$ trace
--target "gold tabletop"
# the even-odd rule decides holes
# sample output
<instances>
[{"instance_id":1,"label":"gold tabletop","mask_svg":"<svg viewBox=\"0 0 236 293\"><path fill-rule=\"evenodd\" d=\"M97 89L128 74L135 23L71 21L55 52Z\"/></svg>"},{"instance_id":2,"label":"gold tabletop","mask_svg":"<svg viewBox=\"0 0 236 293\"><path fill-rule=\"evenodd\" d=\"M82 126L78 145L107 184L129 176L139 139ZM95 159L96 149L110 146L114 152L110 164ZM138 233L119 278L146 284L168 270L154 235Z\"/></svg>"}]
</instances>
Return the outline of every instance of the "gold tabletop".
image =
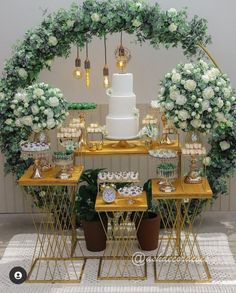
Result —
<instances>
[{"instance_id":1,"label":"gold tabletop","mask_svg":"<svg viewBox=\"0 0 236 293\"><path fill-rule=\"evenodd\" d=\"M41 179L33 179L31 178L33 171L33 166L30 166L25 172L22 177L18 180L18 184L22 186L47 186L51 185L60 186L75 186L77 185L83 171L84 167L82 166L75 166L73 167L73 171L71 173L71 177L67 179L62 179L56 178L57 175L60 169L60 168L56 167L52 167L50 170L42 172L43 178Z\"/></svg>"},{"instance_id":2,"label":"gold tabletop","mask_svg":"<svg viewBox=\"0 0 236 293\"><path fill-rule=\"evenodd\" d=\"M212 198L213 194L207 178L203 178L203 179L202 183L198 184L188 184L184 183L184 178L179 178L172 183L176 189L174 192L167 193L159 190L159 183L158 179L152 179L152 192L153 198L160 199L177 199L198 198L196 199Z\"/></svg>"},{"instance_id":3,"label":"gold tabletop","mask_svg":"<svg viewBox=\"0 0 236 293\"><path fill-rule=\"evenodd\" d=\"M107 212L126 211L143 211L147 210L148 207L147 202L146 192L142 192L141 196L133 197L132 198L134 201L133 205L128 203L129 198L118 195L116 199L113 203L105 203L102 198L102 196L99 192L96 199L95 208L95 210L99 212Z\"/></svg>"},{"instance_id":4,"label":"gold tabletop","mask_svg":"<svg viewBox=\"0 0 236 293\"><path fill-rule=\"evenodd\" d=\"M125 142L120 143L117 141L111 141L105 140L103 145L103 149L99 150L91 151L85 146L83 146L81 150L76 150L75 152L75 156L83 155L87 156L102 155L128 155L132 154L135 155L135 154L139 155L148 154L148 150L143 141L139 140L133 140ZM179 147L178 141L174 141L173 144L167 146L163 145L158 145L154 146L155 149L159 149L168 147L168 149L179 150L180 146ZM129 148L129 144L133 146ZM98 142L94 141L95 144L100 142Z\"/></svg>"}]
</instances>

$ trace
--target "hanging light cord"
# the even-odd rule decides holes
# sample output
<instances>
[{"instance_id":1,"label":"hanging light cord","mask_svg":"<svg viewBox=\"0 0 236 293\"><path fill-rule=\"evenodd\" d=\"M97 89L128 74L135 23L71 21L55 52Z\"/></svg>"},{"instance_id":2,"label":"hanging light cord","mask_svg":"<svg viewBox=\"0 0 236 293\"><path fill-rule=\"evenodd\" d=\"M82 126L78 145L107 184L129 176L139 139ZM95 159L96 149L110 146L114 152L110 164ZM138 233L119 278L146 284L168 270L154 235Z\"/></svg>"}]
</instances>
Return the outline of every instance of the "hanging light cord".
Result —
<instances>
[{"instance_id":1,"label":"hanging light cord","mask_svg":"<svg viewBox=\"0 0 236 293\"><path fill-rule=\"evenodd\" d=\"M120 44L122 47L123 43L123 34L121 30L120 40Z\"/></svg>"},{"instance_id":2,"label":"hanging light cord","mask_svg":"<svg viewBox=\"0 0 236 293\"><path fill-rule=\"evenodd\" d=\"M106 36L104 36L104 43L105 57L105 64L107 64L107 51L106 40Z\"/></svg>"},{"instance_id":3,"label":"hanging light cord","mask_svg":"<svg viewBox=\"0 0 236 293\"><path fill-rule=\"evenodd\" d=\"M79 59L79 46L77 44L77 59Z\"/></svg>"},{"instance_id":4,"label":"hanging light cord","mask_svg":"<svg viewBox=\"0 0 236 293\"><path fill-rule=\"evenodd\" d=\"M88 42L86 42L86 59L88 59Z\"/></svg>"}]
</instances>

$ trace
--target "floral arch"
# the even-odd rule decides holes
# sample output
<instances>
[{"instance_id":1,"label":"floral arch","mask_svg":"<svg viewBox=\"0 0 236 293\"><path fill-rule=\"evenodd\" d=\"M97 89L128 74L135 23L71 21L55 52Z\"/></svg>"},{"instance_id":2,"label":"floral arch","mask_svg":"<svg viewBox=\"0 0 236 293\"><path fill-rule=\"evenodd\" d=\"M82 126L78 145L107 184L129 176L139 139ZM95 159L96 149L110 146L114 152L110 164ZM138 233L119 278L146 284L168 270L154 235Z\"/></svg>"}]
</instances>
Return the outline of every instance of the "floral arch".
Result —
<instances>
[{"instance_id":1,"label":"floral arch","mask_svg":"<svg viewBox=\"0 0 236 293\"><path fill-rule=\"evenodd\" d=\"M27 31L23 40L16 45L12 57L6 62L2 79L0 81L0 112L1 134L0 139L1 149L6 158L5 171L15 173L18 177L26 169L27 163L20 159L20 151L19 144L21 140L27 139L30 133L25 128L14 125L14 113L10 106L16 92L27 87L36 81L40 71L44 68L50 69L52 61L55 57L69 57L71 44L76 44L82 47L95 36L102 37L108 34L124 31L130 34L135 34L137 39L140 43L148 41L155 49L162 45L167 48L181 46L186 56L190 58L199 55L203 52L207 53L213 63L217 66L215 61L204 47L210 42L210 38L207 34L207 20L195 16L192 20L188 21L186 8L177 12L174 8L162 12L158 4L151 6L140 0L99 1L93 0L87 0L80 6L73 4L69 10L60 10L46 17L36 29ZM216 129L210 141L212 147L209 154L211 158L211 165L207 168L208 176L215 194L226 193L226 180L233 172L235 165L234 161L236 153L232 147L222 152L219 146L219 142L226 139L231 146L236 144L236 124L234 128L224 127ZM6 119L12 119L12 124L6 124ZM236 116L235 108L232 115Z\"/></svg>"}]
</instances>

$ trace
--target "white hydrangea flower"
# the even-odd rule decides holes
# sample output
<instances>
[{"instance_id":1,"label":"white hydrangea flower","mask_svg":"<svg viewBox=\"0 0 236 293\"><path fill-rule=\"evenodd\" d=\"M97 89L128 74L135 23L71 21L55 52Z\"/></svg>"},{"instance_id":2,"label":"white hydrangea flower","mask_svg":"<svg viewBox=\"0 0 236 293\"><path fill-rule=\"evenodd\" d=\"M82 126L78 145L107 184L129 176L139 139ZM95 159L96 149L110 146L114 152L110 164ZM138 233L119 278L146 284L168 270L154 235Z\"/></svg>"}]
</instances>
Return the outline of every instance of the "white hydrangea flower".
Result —
<instances>
[{"instance_id":1,"label":"white hydrangea flower","mask_svg":"<svg viewBox=\"0 0 236 293\"><path fill-rule=\"evenodd\" d=\"M222 151L224 151L230 148L230 143L229 143L226 141L221 141L219 144Z\"/></svg>"},{"instance_id":2,"label":"white hydrangea flower","mask_svg":"<svg viewBox=\"0 0 236 293\"><path fill-rule=\"evenodd\" d=\"M5 124L10 125L12 125L13 121L11 118L9 118L5 120Z\"/></svg>"},{"instance_id":3,"label":"white hydrangea flower","mask_svg":"<svg viewBox=\"0 0 236 293\"><path fill-rule=\"evenodd\" d=\"M168 15L171 16L176 16L177 14L177 10L174 8L170 8L167 12Z\"/></svg>"},{"instance_id":4,"label":"white hydrangea flower","mask_svg":"<svg viewBox=\"0 0 236 293\"><path fill-rule=\"evenodd\" d=\"M231 93L230 89L228 88L223 88L223 91L225 98L229 98Z\"/></svg>"},{"instance_id":5,"label":"white hydrangea flower","mask_svg":"<svg viewBox=\"0 0 236 293\"><path fill-rule=\"evenodd\" d=\"M213 91L212 87L208 87L204 89L202 94L204 99L211 99L214 95L214 89Z\"/></svg>"},{"instance_id":6,"label":"white hydrangea flower","mask_svg":"<svg viewBox=\"0 0 236 293\"><path fill-rule=\"evenodd\" d=\"M37 96L37 97L41 97L44 93L44 91L42 89L38 88L36 88L33 92L33 94Z\"/></svg>"},{"instance_id":7,"label":"white hydrangea flower","mask_svg":"<svg viewBox=\"0 0 236 293\"><path fill-rule=\"evenodd\" d=\"M59 106L59 100L55 95L54 97L50 97L49 100L49 102L50 106L55 107Z\"/></svg>"},{"instance_id":8,"label":"white hydrangea flower","mask_svg":"<svg viewBox=\"0 0 236 293\"><path fill-rule=\"evenodd\" d=\"M100 15L97 13L93 13L91 16L92 21L95 22L99 22L100 20Z\"/></svg>"},{"instance_id":9,"label":"white hydrangea flower","mask_svg":"<svg viewBox=\"0 0 236 293\"><path fill-rule=\"evenodd\" d=\"M197 85L195 81L190 79L191 80L187 80L184 85L184 88L189 91L191 91L191 92L195 90Z\"/></svg>"},{"instance_id":10,"label":"white hydrangea flower","mask_svg":"<svg viewBox=\"0 0 236 293\"><path fill-rule=\"evenodd\" d=\"M197 129L198 128L201 126L201 121L198 119L192 119L194 120L190 120L192 121L190 122L193 127Z\"/></svg>"},{"instance_id":11,"label":"white hydrangea flower","mask_svg":"<svg viewBox=\"0 0 236 293\"><path fill-rule=\"evenodd\" d=\"M173 83L177 83L180 82L181 78L181 75L178 73L173 73L172 75L172 79L171 77Z\"/></svg>"},{"instance_id":12,"label":"white hydrangea flower","mask_svg":"<svg viewBox=\"0 0 236 293\"><path fill-rule=\"evenodd\" d=\"M17 72L18 72L18 74L21 78L26 79L28 75L28 74L24 68L19 68Z\"/></svg>"},{"instance_id":13,"label":"white hydrangea flower","mask_svg":"<svg viewBox=\"0 0 236 293\"><path fill-rule=\"evenodd\" d=\"M37 115L39 112L39 108L37 104L33 104L31 107L31 110L34 115Z\"/></svg>"},{"instance_id":14,"label":"white hydrangea flower","mask_svg":"<svg viewBox=\"0 0 236 293\"><path fill-rule=\"evenodd\" d=\"M171 23L168 28L169 31L171 32L175 32L176 31L178 27L175 23Z\"/></svg>"},{"instance_id":15,"label":"white hydrangea flower","mask_svg":"<svg viewBox=\"0 0 236 293\"><path fill-rule=\"evenodd\" d=\"M187 120L190 116L188 112L185 110L180 110L178 113L178 118L183 121Z\"/></svg>"},{"instance_id":16,"label":"white hydrangea flower","mask_svg":"<svg viewBox=\"0 0 236 293\"><path fill-rule=\"evenodd\" d=\"M179 105L183 105L187 102L187 98L183 95L178 95L176 99L176 104Z\"/></svg>"},{"instance_id":17,"label":"white hydrangea flower","mask_svg":"<svg viewBox=\"0 0 236 293\"><path fill-rule=\"evenodd\" d=\"M49 36L48 41L49 44L53 46L56 46L58 43L58 41L56 37L54 36Z\"/></svg>"}]
</instances>

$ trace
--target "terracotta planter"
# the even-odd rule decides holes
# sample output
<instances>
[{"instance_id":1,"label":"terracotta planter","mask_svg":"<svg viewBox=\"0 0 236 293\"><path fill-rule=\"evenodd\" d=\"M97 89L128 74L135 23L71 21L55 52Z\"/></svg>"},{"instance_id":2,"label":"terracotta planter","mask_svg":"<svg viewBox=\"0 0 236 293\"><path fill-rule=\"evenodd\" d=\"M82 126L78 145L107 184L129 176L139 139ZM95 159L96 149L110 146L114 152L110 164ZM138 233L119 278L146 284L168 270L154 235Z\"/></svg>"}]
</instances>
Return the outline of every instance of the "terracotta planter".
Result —
<instances>
[{"instance_id":1,"label":"terracotta planter","mask_svg":"<svg viewBox=\"0 0 236 293\"><path fill-rule=\"evenodd\" d=\"M145 218L141 220L139 227L137 231L137 236L141 249L144 250L148 251L157 249L158 245L159 236L160 228L160 224L161 220L160 215L153 214L149 215L152 217L148 218ZM136 229L138 225L138 223L137 222L136 225Z\"/></svg>"},{"instance_id":2,"label":"terracotta planter","mask_svg":"<svg viewBox=\"0 0 236 293\"><path fill-rule=\"evenodd\" d=\"M106 247L106 234L104 230L104 226L105 227L107 231L108 220L106 219L103 220L103 226L99 219L95 221L90 221L82 220L81 223L84 230L84 234L85 238L86 246L89 251L91 251L95 252L104 250Z\"/></svg>"}]
</instances>

